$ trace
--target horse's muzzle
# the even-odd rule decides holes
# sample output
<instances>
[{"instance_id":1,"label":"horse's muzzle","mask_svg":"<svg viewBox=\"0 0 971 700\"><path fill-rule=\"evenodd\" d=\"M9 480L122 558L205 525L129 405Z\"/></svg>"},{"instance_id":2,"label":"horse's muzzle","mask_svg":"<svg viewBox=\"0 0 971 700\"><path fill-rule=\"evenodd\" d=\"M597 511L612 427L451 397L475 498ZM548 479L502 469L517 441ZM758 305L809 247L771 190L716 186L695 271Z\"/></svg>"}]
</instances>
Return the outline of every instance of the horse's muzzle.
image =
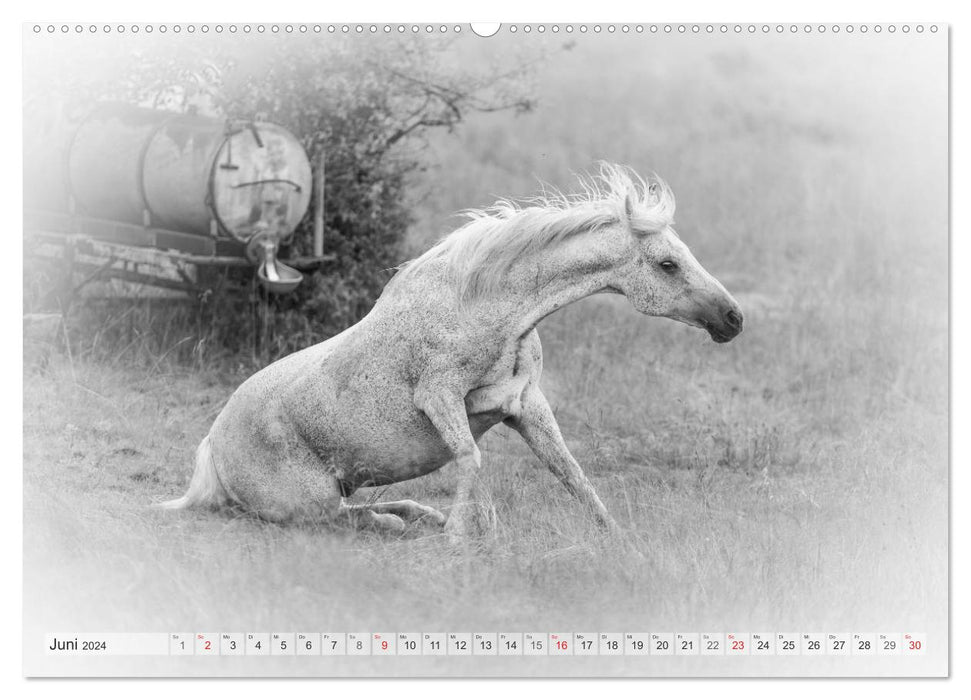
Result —
<instances>
[{"instance_id":1,"label":"horse's muzzle","mask_svg":"<svg viewBox=\"0 0 971 700\"><path fill-rule=\"evenodd\" d=\"M736 307L729 307L712 319L707 319L702 323L712 339L718 343L724 343L730 341L740 334L743 328L743 316L740 310Z\"/></svg>"}]
</instances>

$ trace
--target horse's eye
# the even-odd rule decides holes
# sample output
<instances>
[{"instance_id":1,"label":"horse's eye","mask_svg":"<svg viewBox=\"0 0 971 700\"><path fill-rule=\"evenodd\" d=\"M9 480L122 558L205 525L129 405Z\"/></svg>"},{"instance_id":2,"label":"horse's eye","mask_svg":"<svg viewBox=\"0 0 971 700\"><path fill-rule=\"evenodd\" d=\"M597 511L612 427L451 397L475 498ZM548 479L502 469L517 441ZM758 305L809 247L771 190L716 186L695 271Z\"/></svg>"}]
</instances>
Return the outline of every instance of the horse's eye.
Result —
<instances>
[{"instance_id":1,"label":"horse's eye","mask_svg":"<svg viewBox=\"0 0 971 700\"><path fill-rule=\"evenodd\" d=\"M678 265L673 261L669 260L665 260L659 263L660 267L666 272L670 273L674 272L678 269Z\"/></svg>"}]
</instances>

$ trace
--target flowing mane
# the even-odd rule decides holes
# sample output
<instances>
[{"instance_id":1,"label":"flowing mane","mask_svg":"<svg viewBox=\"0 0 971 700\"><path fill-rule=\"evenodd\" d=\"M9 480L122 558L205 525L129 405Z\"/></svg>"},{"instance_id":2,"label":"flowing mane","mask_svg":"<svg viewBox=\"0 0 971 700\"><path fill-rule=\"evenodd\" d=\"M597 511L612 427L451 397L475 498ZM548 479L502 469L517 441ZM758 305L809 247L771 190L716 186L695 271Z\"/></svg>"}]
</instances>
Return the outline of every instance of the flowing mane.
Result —
<instances>
[{"instance_id":1,"label":"flowing mane","mask_svg":"<svg viewBox=\"0 0 971 700\"><path fill-rule=\"evenodd\" d=\"M621 222L627 215L625 209L627 199L633 206L631 225L634 230L648 232L661 230L672 223L675 209L674 195L665 182L655 175L647 182L628 167L601 162L598 174L578 176L579 188L575 193L567 194L546 186L539 196L519 201L503 199L486 208L462 211L469 220L419 257L402 265L395 278L406 278L432 261L445 259L447 274L457 294L461 305L489 296L500 287L505 274L516 261L556 245L578 234Z\"/></svg>"}]
</instances>

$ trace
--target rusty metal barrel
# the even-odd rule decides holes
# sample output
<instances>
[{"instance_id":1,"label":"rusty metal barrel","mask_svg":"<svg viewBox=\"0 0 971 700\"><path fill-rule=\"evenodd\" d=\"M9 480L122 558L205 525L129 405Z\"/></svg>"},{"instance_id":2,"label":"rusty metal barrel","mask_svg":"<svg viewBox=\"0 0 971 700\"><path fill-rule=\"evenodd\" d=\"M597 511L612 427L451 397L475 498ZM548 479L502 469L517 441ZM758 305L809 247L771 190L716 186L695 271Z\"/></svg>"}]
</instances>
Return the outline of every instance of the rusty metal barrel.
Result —
<instances>
[{"instance_id":1,"label":"rusty metal barrel","mask_svg":"<svg viewBox=\"0 0 971 700\"><path fill-rule=\"evenodd\" d=\"M301 143L284 128L271 123L234 121L119 105L105 105L73 114L53 109L25 113L25 145L31 157L25 160L25 206L205 236L228 237L247 243L258 259L275 253L280 241L292 233L308 209L312 193L312 169Z\"/></svg>"}]
</instances>

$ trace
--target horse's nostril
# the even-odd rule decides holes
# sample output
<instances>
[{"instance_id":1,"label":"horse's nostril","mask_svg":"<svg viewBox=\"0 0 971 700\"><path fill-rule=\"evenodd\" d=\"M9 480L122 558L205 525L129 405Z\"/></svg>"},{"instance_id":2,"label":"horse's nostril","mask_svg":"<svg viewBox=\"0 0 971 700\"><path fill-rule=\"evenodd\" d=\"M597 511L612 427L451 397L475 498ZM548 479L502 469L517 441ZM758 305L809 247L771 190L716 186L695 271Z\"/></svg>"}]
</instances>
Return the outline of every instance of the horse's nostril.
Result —
<instances>
[{"instance_id":1,"label":"horse's nostril","mask_svg":"<svg viewBox=\"0 0 971 700\"><path fill-rule=\"evenodd\" d=\"M726 320L728 324L734 328L738 328L742 326L743 319L742 314L734 310L729 310L726 314Z\"/></svg>"}]
</instances>

